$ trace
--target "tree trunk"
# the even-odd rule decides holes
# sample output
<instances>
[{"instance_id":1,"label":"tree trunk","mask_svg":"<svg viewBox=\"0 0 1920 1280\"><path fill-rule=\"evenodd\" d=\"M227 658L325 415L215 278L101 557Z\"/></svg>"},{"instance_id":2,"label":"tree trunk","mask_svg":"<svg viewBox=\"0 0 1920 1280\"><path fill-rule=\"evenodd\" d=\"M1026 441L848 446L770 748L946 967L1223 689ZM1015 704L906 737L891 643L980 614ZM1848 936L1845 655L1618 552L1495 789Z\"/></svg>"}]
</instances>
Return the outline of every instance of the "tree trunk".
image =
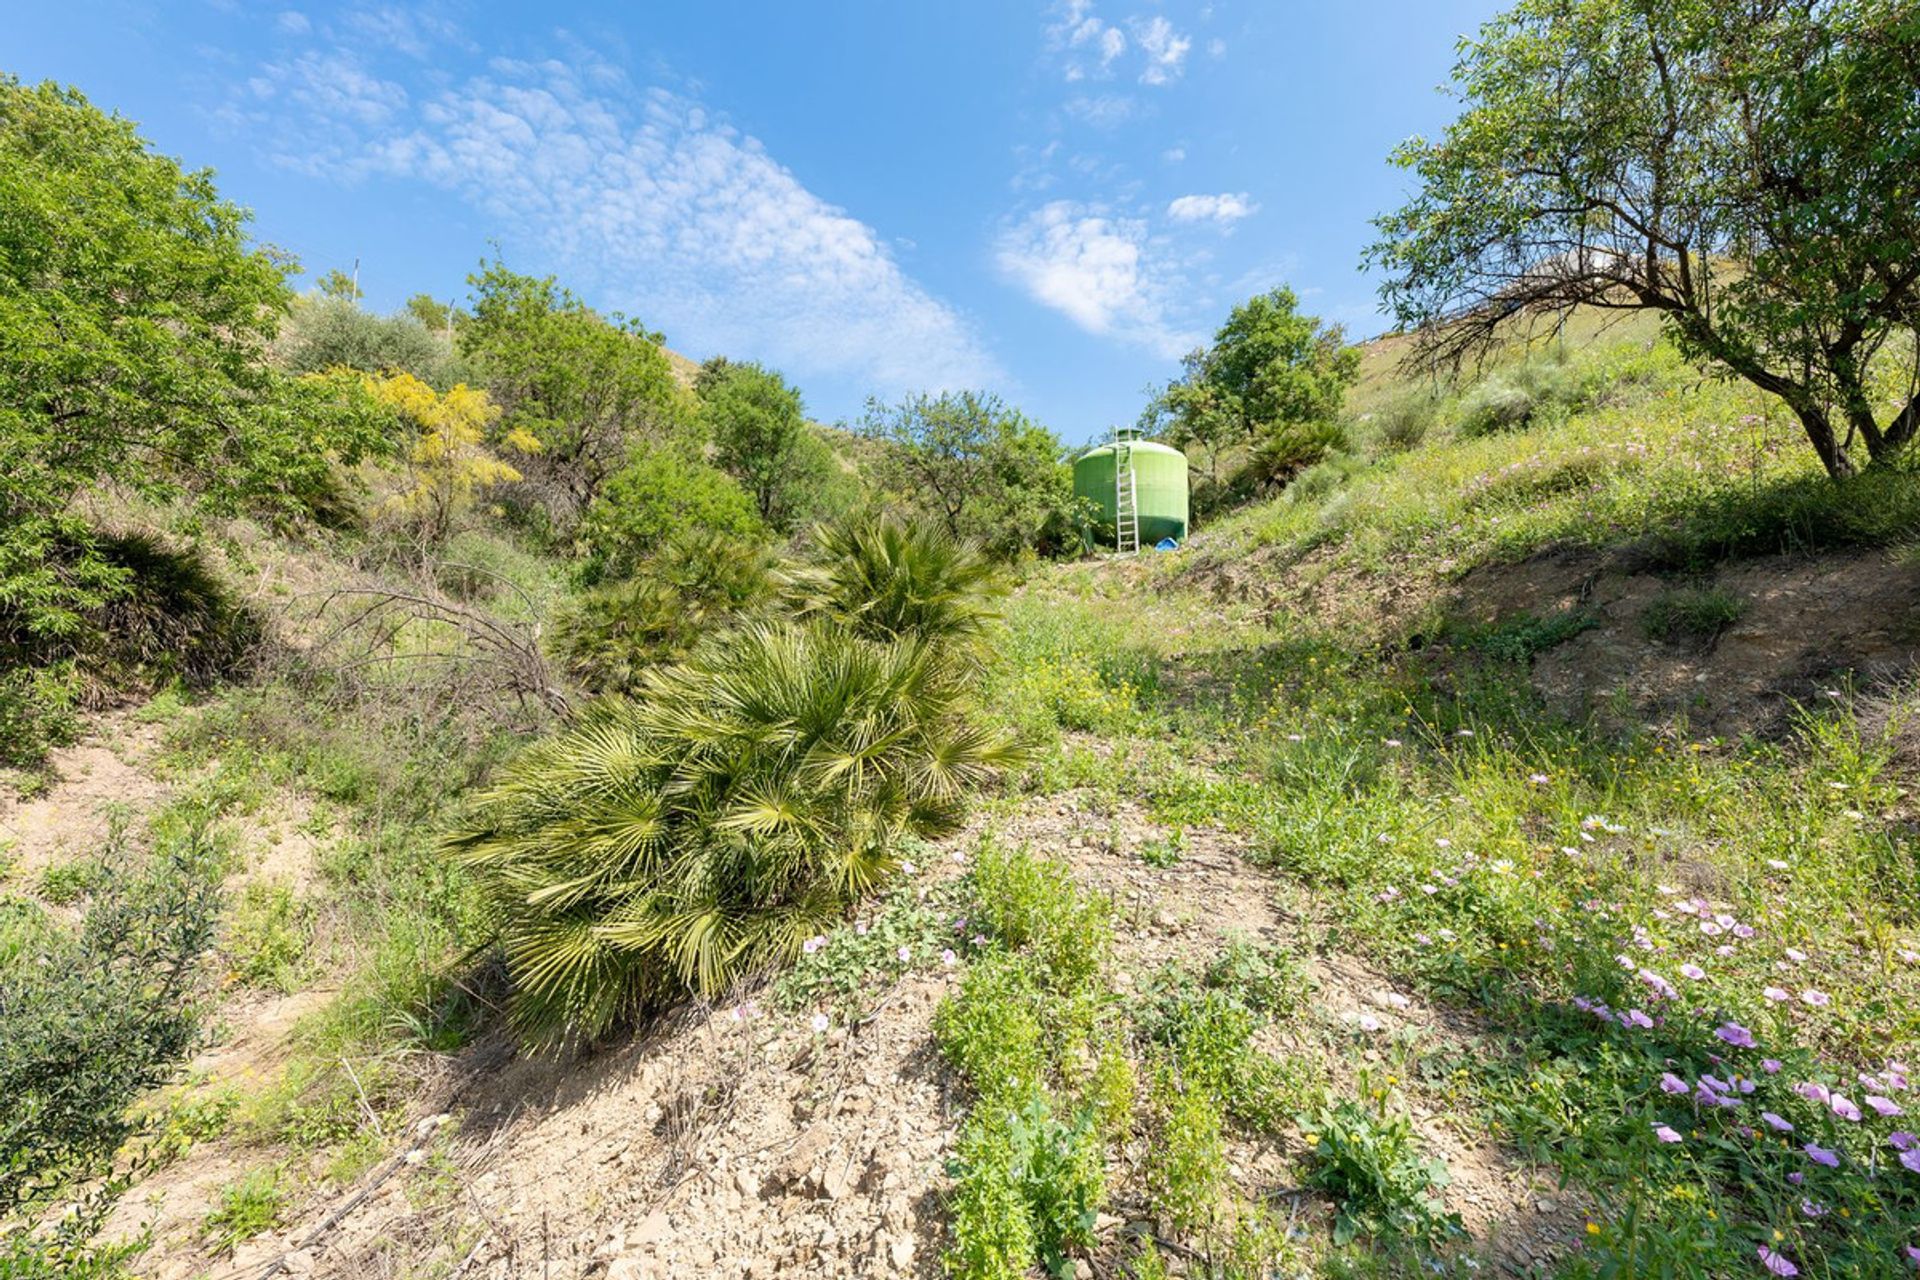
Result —
<instances>
[{"instance_id":1,"label":"tree trunk","mask_svg":"<svg viewBox=\"0 0 1920 1280\"><path fill-rule=\"evenodd\" d=\"M1836 438L1827 413L1820 405L1809 400L1791 404L1809 439L1831 478L1841 480L1851 477L1857 472L1852 460Z\"/></svg>"}]
</instances>

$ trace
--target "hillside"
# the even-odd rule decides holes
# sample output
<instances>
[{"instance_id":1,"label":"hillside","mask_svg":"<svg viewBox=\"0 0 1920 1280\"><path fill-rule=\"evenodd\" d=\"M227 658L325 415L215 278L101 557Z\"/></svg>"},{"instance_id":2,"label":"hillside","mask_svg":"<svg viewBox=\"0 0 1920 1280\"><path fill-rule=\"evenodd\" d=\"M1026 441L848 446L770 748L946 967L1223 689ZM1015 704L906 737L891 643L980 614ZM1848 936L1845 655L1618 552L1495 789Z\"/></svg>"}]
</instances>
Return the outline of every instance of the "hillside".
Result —
<instances>
[{"instance_id":1,"label":"hillside","mask_svg":"<svg viewBox=\"0 0 1920 1280\"><path fill-rule=\"evenodd\" d=\"M985 701L1038 748L1021 774L786 968L714 1002L687 1002L598 1048L525 1054L500 1020L505 983L469 885L437 846L475 788L545 717L477 684L316 686L283 662L246 681L90 715L84 736L0 802L9 892L69 919L115 850L162 850L195 831L223 851L222 981L210 1039L162 1109L162 1154L118 1205L110 1235L145 1240L141 1276L352 1275L983 1275L1010 1228L995 1186L1064 1195L1062 1274L1585 1274L1625 1251L1687 1236L1711 1258L1750 1255L1754 1223L1785 1223L1794 1255L1848 1256L1828 1214L1775 1217L1748 1187L1806 1164L1660 1092L1721 1074L1808 1133L1866 1158L1874 1118L1845 1131L1786 1085L1861 1079L1896 1112L1920 1002L1909 716L1920 598L1905 547L1920 514L1905 472L1837 490L1762 403L1691 374L1645 333L1568 332L1563 347L1490 373L1534 389L1534 413L1489 432L1466 427L1485 383L1424 407L1418 436L1385 425L1419 391L1375 343L1355 403L1354 448L1199 532L1180 554L1037 565L1005 604ZM237 521L217 529L218 574L269 615L286 652L316 654L342 590L381 582L333 548ZM499 578L458 605L537 635L567 592L561 568L498 531L471 530L448 556ZM1820 1203L1878 1232L1870 1182L1829 1180ZM1753 1035L1786 1070L1769 1076L1715 1024Z\"/></svg>"}]
</instances>

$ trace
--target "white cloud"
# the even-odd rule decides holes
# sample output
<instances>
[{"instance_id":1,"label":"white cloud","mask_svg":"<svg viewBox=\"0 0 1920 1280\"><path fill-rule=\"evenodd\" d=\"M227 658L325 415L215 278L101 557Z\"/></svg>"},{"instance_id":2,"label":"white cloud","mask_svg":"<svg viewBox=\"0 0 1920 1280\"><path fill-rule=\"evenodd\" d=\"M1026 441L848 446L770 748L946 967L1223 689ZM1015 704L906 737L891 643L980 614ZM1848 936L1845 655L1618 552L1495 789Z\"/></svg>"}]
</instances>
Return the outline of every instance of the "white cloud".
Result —
<instances>
[{"instance_id":1,"label":"white cloud","mask_svg":"<svg viewBox=\"0 0 1920 1280\"><path fill-rule=\"evenodd\" d=\"M311 24L306 15L298 11L286 10L277 15L276 25L281 32L290 35L305 35L311 30Z\"/></svg>"},{"instance_id":2,"label":"white cloud","mask_svg":"<svg viewBox=\"0 0 1920 1280\"><path fill-rule=\"evenodd\" d=\"M1217 37L1209 40L1206 47L1209 56L1217 60L1223 58L1227 51L1227 46L1224 40Z\"/></svg>"},{"instance_id":3,"label":"white cloud","mask_svg":"<svg viewBox=\"0 0 1920 1280\"><path fill-rule=\"evenodd\" d=\"M1176 222L1212 222L1222 226L1227 226L1256 212L1259 206L1245 193L1233 193L1184 195L1173 200L1167 208L1167 215Z\"/></svg>"},{"instance_id":4,"label":"white cloud","mask_svg":"<svg viewBox=\"0 0 1920 1280\"><path fill-rule=\"evenodd\" d=\"M273 137L281 162L317 175L348 179L374 174L420 180L453 191L494 218L503 232L606 304L638 316L687 350L765 359L801 375L842 375L889 394L912 389L984 385L1002 376L965 319L907 276L875 230L816 195L754 140L714 117L700 102L660 89L637 89L610 65L594 60L490 63L489 71L409 108L404 89L372 75L350 54L337 51L324 60L300 59L264 69L271 91L226 116Z\"/></svg>"},{"instance_id":5,"label":"white cloud","mask_svg":"<svg viewBox=\"0 0 1920 1280\"><path fill-rule=\"evenodd\" d=\"M1164 85L1179 77L1192 44L1191 38L1176 31L1165 16L1157 15L1145 21L1136 20L1133 24L1134 39L1147 57L1147 64L1140 75L1140 82L1150 85Z\"/></svg>"},{"instance_id":6,"label":"white cloud","mask_svg":"<svg viewBox=\"0 0 1920 1280\"><path fill-rule=\"evenodd\" d=\"M1165 150L1161 154L1161 159L1165 162L1171 164L1181 163L1186 159L1187 153L1184 147L1176 146Z\"/></svg>"},{"instance_id":7,"label":"white cloud","mask_svg":"<svg viewBox=\"0 0 1920 1280\"><path fill-rule=\"evenodd\" d=\"M1142 345L1167 358L1176 357L1194 344L1197 336L1180 330L1167 319L1167 301L1180 282L1154 259L1146 226L1143 221L1108 215L1102 208L1055 200L1005 227L995 248L998 270L1040 303L1062 313L1085 331Z\"/></svg>"},{"instance_id":8,"label":"white cloud","mask_svg":"<svg viewBox=\"0 0 1920 1280\"><path fill-rule=\"evenodd\" d=\"M1133 99L1124 95L1103 94L1075 96L1062 105L1069 116L1097 128L1113 129L1135 117L1137 106Z\"/></svg>"}]
</instances>

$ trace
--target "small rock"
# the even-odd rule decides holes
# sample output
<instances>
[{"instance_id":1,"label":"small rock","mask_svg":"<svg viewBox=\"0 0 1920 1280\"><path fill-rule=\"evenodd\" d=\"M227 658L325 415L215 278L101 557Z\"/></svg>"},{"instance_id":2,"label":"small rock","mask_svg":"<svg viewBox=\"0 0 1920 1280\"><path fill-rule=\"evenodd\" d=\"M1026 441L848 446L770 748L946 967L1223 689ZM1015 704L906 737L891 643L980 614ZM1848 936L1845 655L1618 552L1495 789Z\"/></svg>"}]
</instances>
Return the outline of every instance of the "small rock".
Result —
<instances>
[{"instance_id":1,"label":"small rock","mask_svg":"<svg viewBox=\"0 0 1920 1280\"><path fill-rule=\"evenodd\" d=\"M665 1211L656 1210L648 1215L635 1226L629 1236L629 1242L633 1245L641 1247L656 1244L668 1238L671 1233L671 1223Z\"/></svg>"},{"instance_id":2,"label":"small rock","mask_svg":"<svg viewBox=\"0 0 1920 1280\"><path fill-rule=\"evenodd\" d=\"M758 1197L760 1188L757 1177L749 1170L741 1167L734 1172L733 1185L743 1199L751 1200Z\"/></svg>"},{"instance_id":3,"label":"small rock","mask_svg":"<svg viewBox=\"0 0 1920 1280\"><path fill-rule=\"evenodd\" d=\"M911 1237L897 1236L890 1240L887 1246L887 1257L894 1268L903 1271L911 1267L916 1250L916 1243Z\"/></svg>"},{"instance_id":4,"label":"small rock","mask_svg":"<svg viewBox=\"0 0 1920 1280\"><path fill-rule=\"evenodd\" d=\"M1077 1259L1074 1264L1074 1272L1075 1280L1093 1280L1094 1272L1091 1263L1085 1259Z\"/></svg>"}]
</instances>

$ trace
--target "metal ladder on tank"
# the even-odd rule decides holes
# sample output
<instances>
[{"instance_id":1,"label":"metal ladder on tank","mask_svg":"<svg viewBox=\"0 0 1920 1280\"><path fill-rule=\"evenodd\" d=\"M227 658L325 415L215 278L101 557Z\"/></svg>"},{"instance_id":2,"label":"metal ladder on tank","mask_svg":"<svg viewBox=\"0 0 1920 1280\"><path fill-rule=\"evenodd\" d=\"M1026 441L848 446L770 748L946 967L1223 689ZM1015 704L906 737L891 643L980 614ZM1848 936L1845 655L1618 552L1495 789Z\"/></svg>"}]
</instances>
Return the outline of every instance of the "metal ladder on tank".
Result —
<instances>
[{"instance_id":1,"label":"metal ladder on tank","mask_svg":"<svg viewBox=\"0 0 1920 1280\"><path fill-rule=\"evenodd\" d=\"M1139 548L1139 529L1135 473L1131 461L1131 446L1125 439L1115 439L1114 450L1116 494L1116 551L1122 555L1138 553Z\"/></svg>"}]
</instances>

